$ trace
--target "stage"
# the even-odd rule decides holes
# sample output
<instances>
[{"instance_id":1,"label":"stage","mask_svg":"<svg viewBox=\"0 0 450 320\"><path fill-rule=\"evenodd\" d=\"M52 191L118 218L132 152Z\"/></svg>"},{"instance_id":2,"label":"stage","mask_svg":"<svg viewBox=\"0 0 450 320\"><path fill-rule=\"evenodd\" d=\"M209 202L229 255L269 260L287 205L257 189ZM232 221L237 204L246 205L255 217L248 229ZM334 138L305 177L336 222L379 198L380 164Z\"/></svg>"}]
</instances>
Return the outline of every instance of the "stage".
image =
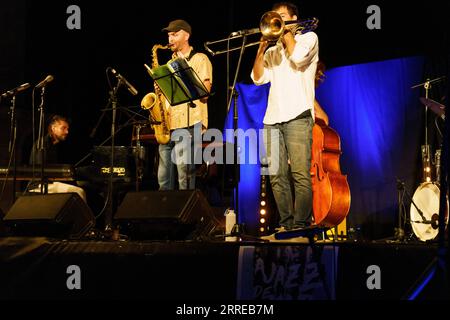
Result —
<instances>
[{"instance_id":1,"label":"stage","mask_svg":"<svg viewBox=\"0 0 450 320\"><path fill-rule=\"evenodd\" d=\"M328 242L318 241L313 244L294 242L226 242L222 240L188 241L132 241L62 240L39 237L0 237L0 299L64 300L83 299L130 299L166 301L207 302L227 301L334 300L393 300L408 299L419 285L421 277L438 253L437 243L395 243L387 241L355 242ZM438 272L416 299L445 299L445 291L439 289L441 282Z\"/></svg>"}]
</instances>

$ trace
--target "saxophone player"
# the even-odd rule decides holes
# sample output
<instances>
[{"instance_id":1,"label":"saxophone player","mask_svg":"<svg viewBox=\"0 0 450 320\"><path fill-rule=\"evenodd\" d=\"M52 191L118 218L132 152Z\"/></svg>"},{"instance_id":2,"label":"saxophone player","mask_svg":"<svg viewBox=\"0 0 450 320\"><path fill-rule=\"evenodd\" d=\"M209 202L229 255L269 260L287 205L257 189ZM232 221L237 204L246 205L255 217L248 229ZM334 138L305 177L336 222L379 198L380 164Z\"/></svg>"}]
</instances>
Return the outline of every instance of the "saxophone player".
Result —
<instances>
[{"instance_id":1,"label":"saxophone player","mask_svg":"<svg viewBox=\"0 0 450 320\"><path fill-rule=\"evenodd\" d=\"M200 100L194 101L194 105L183 104L170 107L169 116L170 131L172 138L168 144L159 144L159 151L158 180L160 190L171 190L175 189L175 167L177 168L178 178L178 186L180 190L195 189L195 166L193 150L194 150L194 142L192 138L190 144L176 139L178 131L183 130L188 130L191 137L199 136L194 134L195 130L203 132L208 128L208 116L207 97ZM208 91L211 92L212 80L212 65L209 59L205 54L195 51L189 42L192 32L191 26L184 20L173 20L162 31L167 32L169 47L173 53L172 58L185 58L194 71L196 72ZM180 158L185 156L186 154L190 154L188 163L184 163Z\"/></svg>"}]
</instances>

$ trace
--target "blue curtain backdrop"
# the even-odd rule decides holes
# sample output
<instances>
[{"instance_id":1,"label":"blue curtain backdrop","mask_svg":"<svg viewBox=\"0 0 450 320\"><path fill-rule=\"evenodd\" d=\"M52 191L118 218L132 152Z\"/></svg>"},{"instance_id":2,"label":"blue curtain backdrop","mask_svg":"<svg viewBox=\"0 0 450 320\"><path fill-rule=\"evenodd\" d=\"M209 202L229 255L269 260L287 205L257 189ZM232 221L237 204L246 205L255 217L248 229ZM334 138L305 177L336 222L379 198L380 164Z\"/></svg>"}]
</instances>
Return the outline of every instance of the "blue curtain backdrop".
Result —
<instances>
[{"instance_id":1,"label":"blue curtain backdrop","mask_svg":"<svg viewBox=\"0 0 450 320\"><path fill-rule=\"evenodd\" d=\"M421 89L411 89L412 86L423 81L422 77L424 61L422 57L412 57L336 68L326 73L325 81L317 90L316 98L329 115L331 127L337 130L341 138L341 148L343 153L340 159L342 173L347 174L352 196L351 208L348 219L350 225L361 226L363 232L371 238L393 235L393 227L397 224L398 204L398 197L396 185L396 177L404 180L411 194L417 186L418 160L424 125L422 121L424 109L419 100ZM409 214L409 204L407 210Z\"/></svg>"},{"instance_id":2,"label":"blue curtain backdrop","mask_svg":"<svg viewBox=\"0 0 450 320\"><path fill-rule=\"evenodd\" d=\"M360 227L362 232L369 238L375 238L392 234L397 220L398 205L396 183L397 177L405 181L409 192L413 193L418 184L417 177L424 126L422 122L424 110L418 99L423 93L421 89L411 89L411 86L422 82L422 75L424 59L420 57L412 57L336 68L327 71L324 83L317 89L316 98L329 115L330 126L340 134L342 154L340 160L342 173L348 176L352 199L348 222L350 226ZM237 84L239 94L238 103L239 128L246 130L250 128L261 129L269 89L269 85L258 87L253 85ZM239 187L239 220L250 226L257 226L258 220L260 179L258 165L240 165L241 177ZM225 129L233 128L233 106L226 119ZM228 136L227 141L232 142Z\"/></svg>"},{"instance_id":3,"label":"blue curtain backdrop","mask_svg":"<svg viewBox=\"0 0 450 320\"><path fill-rule=\"evenodd\" d=\"M256 230L258 224L260 192L260 160L258 156L256 163L250 163L250 152L256 152L259 154L259 145L263 145L262 139L260 142L258 133L256 141L246 138L242 135L239 135L238 144L241 148L242 152L238 152L240 159L240 180L238 189L239 193L238 200L238 217L239 223L245 223L249 230ZM251 129L258 131L263 128L263 120L267 104L267 99L270 85L257 86L250 84L237 83L236 88L238 95L238 99L237 103L238 109L238 128L244 131ZM234 100L227 115L224 128L229 130L233 129ZM225 134L225 141L229 143L233 143L233 134Z\"/></svg>"}]
</instances>

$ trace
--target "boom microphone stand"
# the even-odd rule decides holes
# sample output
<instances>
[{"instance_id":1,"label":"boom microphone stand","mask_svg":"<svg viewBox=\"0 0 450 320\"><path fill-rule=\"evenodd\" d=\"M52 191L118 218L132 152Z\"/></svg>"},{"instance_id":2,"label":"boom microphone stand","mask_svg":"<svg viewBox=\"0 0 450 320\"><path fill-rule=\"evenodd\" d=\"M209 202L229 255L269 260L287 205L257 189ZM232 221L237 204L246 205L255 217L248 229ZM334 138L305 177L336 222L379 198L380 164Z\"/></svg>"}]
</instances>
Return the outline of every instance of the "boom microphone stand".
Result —
<instances>
[{"instance_id":1,"label":"boom microphone stand","mask_svg":"<svg viewBox=\"0 0 450 320\"><path fill-rule=\"evenodd\" d=\"M16 142L17 134L17 128L16 105L16 95L20 92L25 90L30 87L30 83L26 83L4 93L0 96L0 100L2 98L11 97L10 116L10 137L9 146L8 150L10 155L10 158L8 166L8 172L12 160L13 163L13 175L12 194L13 204L15 201L17 170ZM0 193L0 197L3 193L3 189ZM7 178L5 182L6 185Z\"/></svg>"},{"instance_id":2,"label":"boom microphone stand","mask_svg":"<svg viewBox=\"0 0 450 320\"><path fill-rule=\"evenodd\" d=\"M141 129L147 125L147 121L144 123L138 123L134 124L134 128L133 129L136 133L136 144L134 152L136 171L136 192L139 192L140 184L142 183L143 173L143 164L145 156L145 150L143 146L141 144L141 140L140 135Z\"/></svg>"},{"instance_id":3,"label":"boom microphone stand","mask_svg":"<svg viewBox=\"0 0 450 320\"><path fill-rule=\"evenodd\" d=\"M233 125L234 137L234 180L235 190L234 197L233 201L234 211L236 215L236 224L234 225L230 236L242 238L243 234L243 226L239 222L239 191L240 171L240 167L238 163L238 138L236 134L238 127L238 93L236 90L236 85L244 52L245 50L247 40L247 36L245 33L242 37L242 42L240 50L239 57L231 89L231 92L227 107L227 111L229 112L231 106L231 102L234 101Z\"/></svg>"},{"instance_id":4,"label":"boom microphone stand","mask_svg":"<svg viewBox=\"0 0 450 320\"><path fill-rule=\"evenodd\" d=\"M430 167L431 159L430 150L430 146L428 143L428 107L429 106L425 105L425 115L424 119L425 123L425 144L421 146L422 156L422 162L424 167L423 170L423 182L427 182L431 181L431 174ZM425 89L425 98L428 99L429 97L429 91L431 88L431 84L442 81L447 77L443 76L432 80L428 79L423 83L412 86L411 89L422 87Z\"/></svg>"},{"instance_id":5,"label":"boom microphone stand","mask_svg":"<svg viewBox=\"0 0 450 320\"><path fill-rule=\"evenodd\" d=\"M109 101L110 100L112 114L111 127L111 144L110 159L109 178L108 182L107 203L107 209L105 219L105 231L109 231L112 229L111 224L112 224L113 208L113 186L114 164L114 157L115 135L116 125L117 103L117 92L121 84L120 78L117 84L109 93L110 93Z\"/></svg>"},{"instance_id":6,"label":"boom microphone stand","mask_svg":"<svg viewBox=\"0 0 450 320\"><path fill-rule=\"evenodd\" d=\"M40 178L41 194L47 194L48 190L48 181L45 181L44 175L45 167L45 148L44 144L45 134L45 116L44 107L45 85L41 91L41 102L38 108L40 115L39 117L38 140L36 149L39 153L40 157L41 167Z\"/></svg>"},{"instance_id":7,"label":"boom microphone stand","mask_svg":"<svg viewBox=\"0 0 450 320\"><path fill-rule=\"evenodd\" d=\"M236 214L236 222L232 229L231 234L224 236L227 237L236 237L242 240L249 240L262 241L257 237L250 236L244 234L244 230L243 225L239 223L239 193L240 171L240 167L238 161L238 149L239 151L238 142L238 138L236 134L238 127L238 93L236 89L237 80L239 73L244 52L246 47L247 41L247 34L242 34L242 43L240 49L239 57L231 89L231 92L227 107L227 111L229 112L231 106L231 102L234 101L233 125L234 139L234 178L235 190L233 202L235 214Z\"/></svg>"},{"instance_id":8,"label":"boom microphone stand","mask_svg":"<svg viewBox=\"0 0 450 320\"><path fill-rule=\"evenodd\" d=\"M403 241L405 237L404 224L405 226L406 214L404 204L404 198L405 192L404 183L398 179L397 181L398 199L398 227L393 230L395 230L394 235L395 241Z\"/></svg>"},{"instance_id":9,"label":"boom microphone stand","mask_svg":"<svg viewBox=\"0 0 450 320\"><path fill-rule=\"evenodd\" d=\"M238 93L236 89L237 80L239 73L244 52L247 45L247 36L251 34L255 33L259 30L250 29L243 32L232 33L227 40L236 39L234 38L242 37L242 42L240 48L238 47L214 53L213 51L208 48L207 44L211 44L212 42L205 43L205 48L213 55L219 54L232 51L239 49L239 57L236 68L232 85L230 89L230 95L226 95L228 99L227 104L227 113L229 112L232 101L234 102L233 123L233 128L235 134L238 127ZM261 238L250 236L244 236L243 225L239 223L239 193L240 171L240 167L238 161L238 136L234 134L234 145L233 149L234 153L234 193L233 206L236 217L236 222L230 234L225 234L225 237L236 237L242 240L246 239L247 240L261 241ZM221 42L222 40L216 41Z\"/></svg>"},{"instance_id":10,"label":"boom microphone stand","mask_svg":"<svg viewBox=\"0 0 450 320\"><path fill-rule=\"evenodd\" d=\"M448 276L449 272L448 247L445 246L445 215L447 207L448 181L448 122L446 118L445 122L443 139L442 160L443 161L440 179L440 195L439 218L438 249L436 257L432 260L421 275L413 285L407 292L403 298L410 300L416 300L427 286L431 286L430 282L434 279L433 287L428 291L435 294L431 297L433 298L442 300L443 299L449 299L449 293L450 285Z\"/></svg>"},{"instance_id":11,"label":"boom microphone stand","mask_svg":"<svg viewBox=\"0 0 450 320\"><path fill-rule=\"evenodd\" d=\"M17 127L17 119L15 114L15 110L16 96L14 95L11 100L11 106L10 110L11 122L10 139L9 146L9 152L12 156L13 166L13 183L12 187L13 203L15 202L16 187L17 169L17 162L16 149Z\"/></svg>"},{"instance_id":12,"label":"boom microphone stand","mask_svg":"<svg viewBox=\"0 0 450 320\"><path fill-rule=\"evenodd\" d=\"M118 80L116 85L109 93L109 103L111 106L112 115L111 128L111 145L110 160L109 177L107 197L107 209L105 219L105 232L112 232L113 202L113 192L114 188L113 184L114 168L114 155L115 151L114 149L115 145L116 125L117 105L118 101L117 96L118 89L123 85L134 95L138 93L136 89L121 75L113 68L108 68L117 79Z\"/></svg>"},{"instance_id":13,"label":"boom microphone stand","mask_svg":"<svg viewBox=\"0 0 450 320\"><path fill-rule=\"evenodd\" d=\"M46 78L37 84L34 89L41 89L41 102L38 108L40 114L39 123L37 143L35 150L33 150L33 178L34 176L35 153L36 151L40 152L41 169L40 180L40 184L41 194L47 194L48 190L48 182L45 178L44 175L46 163L45 153L46 143L45 139L46 133L45 118L44 105L45 90L47 85L54 80L53 75L47 75ZM34 96L34 90L33 92L33 98ZM33 126L34 124L34 118L33 120ZM33 132L34 135L34 129Z\"/></svg>"},{"instance_id":14,"label":"boom microphone stand","mask_svg":"<svg viewBox=\"0 0 450 320\"><path fill-rule=\"evenodd\" d=\"M445 246L445 215L447 207L448 181L448 122L445 118L443 139L442 156L442 162L439 183L440 181L440 196L438 222L439 227L438 240L438 249L437 254L420 276L404 295L403 299L414 300L418 298L426 288L433 284L433 287L427 291L435 294L431 298L438 299L448 299L450 286L448 277L449 271L449 266L448 247ZM413 87L417 87L446 79L446 76L441 77ZM450 228L447 232L450 233ZM446 240L450 241L450 238Z\"/></svg>"}]
</instances>

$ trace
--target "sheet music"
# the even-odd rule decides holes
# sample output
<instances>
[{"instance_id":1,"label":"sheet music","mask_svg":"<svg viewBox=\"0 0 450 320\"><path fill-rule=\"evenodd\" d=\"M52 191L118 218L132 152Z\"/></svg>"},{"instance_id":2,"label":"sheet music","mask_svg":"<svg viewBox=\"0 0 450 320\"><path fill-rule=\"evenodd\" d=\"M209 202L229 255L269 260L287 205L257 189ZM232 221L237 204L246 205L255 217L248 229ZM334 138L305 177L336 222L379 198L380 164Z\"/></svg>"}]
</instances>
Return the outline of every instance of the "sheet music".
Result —
<instances>
[{"instance_id":1,"label":"sheet music","mask_svg":"<svg viewBox=\"0 0 450 320\"><path fill-rule=\"evenodd\" d=\"M179 81L183 84L191 99L195 97L202 97L208 95L208 92L204 86L201 80L198 76L192 69L185 58L178 58L173 60L169 61L168 65L170 69L174 72L175 76L178 77Z\"/></svg>"},{"instance_id":2,"label":"sheet music","mask_svg":"<svg viewBox=\"0 0 450 320\"><path fill-rule=\"evenodd\" d=\"M172 70L166 65L162 65L153 69L148 69L149 73L155 81L168 101L169 101L170 105L175 105L176 102L181 101L185 101L183 102L189 101L190 98L183 90L179 89L180 84L174 82L178 82L172 75Z\"/></svg>"},{"instance_id":3,"label":"sheet music","mask_svg":"<svg viewBox=\"0 0 450 320\"><path fill-rule=\"evenodd\" d=\"M195 72L190 66L184 58L177 58L168 62L167 64L151 69L146 66L150 75L156 82L166 98L172 106L200 99L209 95L208 91L205 87L203 83Z\"/></svg>"}]
</instances>

